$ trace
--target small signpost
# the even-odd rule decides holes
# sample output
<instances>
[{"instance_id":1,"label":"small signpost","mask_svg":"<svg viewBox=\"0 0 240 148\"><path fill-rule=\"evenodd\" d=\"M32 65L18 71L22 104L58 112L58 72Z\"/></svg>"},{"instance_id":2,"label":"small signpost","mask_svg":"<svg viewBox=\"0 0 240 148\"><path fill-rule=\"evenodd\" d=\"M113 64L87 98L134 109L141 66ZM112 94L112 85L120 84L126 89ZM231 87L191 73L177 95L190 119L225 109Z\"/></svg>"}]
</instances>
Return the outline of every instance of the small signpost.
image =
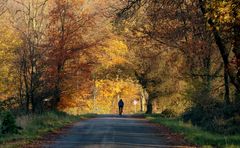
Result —
<instances>
[{"instance_id":1,"label":"small signpost","mask_svg":"<svg viewBox=\"0 0 240 148\"><path fill-rule=\"evenodd\" d=\"M133 103L135 107L135 113L136 113L138 101L135 99L133 102Z\"/></svg>"}]
</instances>

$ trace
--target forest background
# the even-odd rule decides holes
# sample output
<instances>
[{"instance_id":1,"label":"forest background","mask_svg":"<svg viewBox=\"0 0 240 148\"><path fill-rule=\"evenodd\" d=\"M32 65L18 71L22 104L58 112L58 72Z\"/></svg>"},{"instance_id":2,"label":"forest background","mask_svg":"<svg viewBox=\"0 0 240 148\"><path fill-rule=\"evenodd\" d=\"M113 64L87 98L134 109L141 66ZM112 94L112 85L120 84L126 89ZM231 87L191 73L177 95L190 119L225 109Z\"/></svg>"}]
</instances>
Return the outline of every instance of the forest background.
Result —
<instances>
[{"instance_id":1,"label":"forest background","mask_svg":"<svg viewBox=\"0 0 240 148\"><path fill-rule=\"evenodd\" d=\"M58 110L76 115L84 113L100 113L104 114L117 112L117 102L121 97L125 103L124 113L145 112L149 114L154 113L160 113L164 116L171 117L180 117L184 120L212 131L232 134L239 133L240 111L240 2L236 0L136 0L113 0L109 1L95 0L0 0L0 7L0 107L0 112L11 110L15 115L38 114L51 110ZM137 100L136 106L132 103Z\"/></svg>"}]
</instances>

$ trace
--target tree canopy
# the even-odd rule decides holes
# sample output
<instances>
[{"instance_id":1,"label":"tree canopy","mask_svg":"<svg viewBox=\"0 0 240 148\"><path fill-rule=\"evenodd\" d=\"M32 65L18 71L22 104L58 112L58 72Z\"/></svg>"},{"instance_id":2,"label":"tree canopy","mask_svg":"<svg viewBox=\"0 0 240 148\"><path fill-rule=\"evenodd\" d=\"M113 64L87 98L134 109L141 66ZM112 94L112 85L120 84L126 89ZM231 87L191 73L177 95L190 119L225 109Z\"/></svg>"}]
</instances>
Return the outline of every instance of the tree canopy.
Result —
<instances>
[{"instance_id":1,"label":"tree canopy","mask_svg":"<svg viewBox=\"0 0 240 148\"><path fill-rule=\"evenodd\" d=\"M126 104L126 113L133 113L137 110L148 113L170 111L179 116L183 116L199 125L208 120L213 126L221 122L211 120L213 118L217 120L222 118L229 120L239 114L240 80L240 6L239 0L134 0L93 1L81 0L2 0L0 4L0 90L1 108L28 113L41 113L47 110L61 110L73 114L79 114L88 112L109 113L116 113L118 100L122 98ZM134 100L138 102L136 109L133 103ZM13 106L9 100L14 100ZM198 115L198 119L193 118Z\"/></svg>"}]
</instances>

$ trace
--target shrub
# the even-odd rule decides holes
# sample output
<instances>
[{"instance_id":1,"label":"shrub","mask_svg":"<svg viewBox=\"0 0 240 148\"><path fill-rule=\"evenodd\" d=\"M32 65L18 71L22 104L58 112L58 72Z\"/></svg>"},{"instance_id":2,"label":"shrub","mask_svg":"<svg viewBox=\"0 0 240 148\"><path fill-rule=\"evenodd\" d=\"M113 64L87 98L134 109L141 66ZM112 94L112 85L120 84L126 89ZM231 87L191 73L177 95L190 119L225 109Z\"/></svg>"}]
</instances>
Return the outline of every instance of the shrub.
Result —
<instances>
[{"instance_id":1,"label":"shrub","mask_svg":"<svg viewBox=\"0 0 240 148\"><path fill-rule=\"evenodd\" d=\"M238 115L237 115L233 117L228 119L227 121L226 119L225 129L225 133L232 134L236 134L240 133L240 126L239 128L240 122L240 116Z\"/></svg>"},{"instance_id":2,"label":"shrub","mask_svg":"<svg viewBox=\"0 0 240 148\"><path fill-rule=\"evenodd\" d=\"M169 118L176 117L177 115L177 114L174 110L170 109L166 109L160 114L164 117L168 117Z\"/></svg>"},{"instance_id":3,"label":"shrub","mask_svg":"<svg viewBox=\"0 0 240 148\"><path fill-rule=\"evenodd\" d=\"M13 134L17 134L21 133L19 132L22 128L16 125L16 120L12 113L10 112L5 112L3 115L3 120L1 126L1 133L4 134L9 134L7 133Z\"/></svg>"},{"instance_id":4,"label":"shrub","mask_svg":"<svg viewBox=\"0 0 240 148\"><path fill-rule=\"evenodd\" d=\"M212 96L207 87L203 84L197 84L193 90L190 89L188 93L188 97L192 100L193 104L193 106L188 109L183 115L182 117L185 122L191 121L192 124L195 125L199 126L205 129L217 132L225 132L224 130L226 126L226 121L225 123L226 117L227 117L231 116L235 111L230 106L226 106L224 102Z\"/></svg>"},{"instance_id":5,"label":"shrub","mask_svg":"<svg viewBox=\"0 0 240 148\"><path fill-rule=\"evenodd\" d=\"M224 104L219 101L216 99L210 96L203 90L199 92L197 92L191 97L195 98L194 103L194 105L185 112L182 117L185 122L190 121L191 121L192 124L195 125L203 127L207 129L215 130L216 126L215 124L216 120L214 119L220 119L224 116L223 109Z\"/></svg>"},{"instance_id":6,"label":"shrub","mask_svg":"<svg viewBox=\"0 0 240 148\"><path fill-rule=\"evenodd\" d=\"M182 117L184 122L186 122L190 121L194 124L192 125L200 125L200 124L202 120L205 115L205 113L204 113L202 108L198 106L196 106L189 109L189 110L184 113Z\"/></svg>"},{"instance_id":7,"label":"shrub","mask_svg":"<svg viewBox=\"0 0 240 148\"><path fill-rule=\"evenodd\" d=\"M194 125L196 125L201 127L204 129L223 134L236 134L240 133L240 126L239 128L240 122L240 116L236 114L234 116L235 111L234 106L230 107L231 106L224 107L224 103L220 104L218 103L213 104L215 105L203 106L205 107L198 105L191 108L185 113L184 113L182 117L184 122L192 121L190 122Z\"/></svg>"}]
</instances>

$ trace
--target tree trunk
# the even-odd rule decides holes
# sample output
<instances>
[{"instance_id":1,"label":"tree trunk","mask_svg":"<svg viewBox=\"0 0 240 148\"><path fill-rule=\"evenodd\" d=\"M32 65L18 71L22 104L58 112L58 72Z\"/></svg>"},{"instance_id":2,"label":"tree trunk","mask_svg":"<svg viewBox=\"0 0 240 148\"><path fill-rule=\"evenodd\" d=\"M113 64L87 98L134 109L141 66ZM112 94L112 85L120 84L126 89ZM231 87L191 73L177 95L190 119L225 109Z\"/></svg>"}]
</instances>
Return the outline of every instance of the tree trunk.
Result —
<instances>
[{"instance_id":1,"label":"tree trunk","mask_svg":"<svg viewBox=\"0 0 240 148\"><path fill-rule=\"evenodd\" d=\"M25 106L24 108L23 91L24 91L23 86L23 68L22 61L19 66L20 66L19 71L19 88L18 89L19 93L18 91L19 95L19 99L21 106L21 107L24 111Z\"/></svg>"},{"instance_id":2,"label":"tree trunk","mask_svg":"<svg viewBox=\"0 0 240 148\"><path fill-rule=\"evenodd\" d=\"M208 96L211 92L212 87L212 83L211 68L211 52L209 52L207 56L208 57L205 57L203 61L204 69L206 76L204 77L203 78L206 88L206 89Z\"/></svg>"},{"instance_id":3,"label":"tree trunk","mask_svg":"<svg viewBox=\"0 0 240 148\"><path fill-rule=\"evenodd\" d=\"M227 66L225 64L224 69L224 79L225 93L224 99L226 104L230 104L230 99L229 94L230 96L229 85L229 78L227 70Z\"/></svg>"},{"instance_id":4,"label":"tree trunk","mask_svg":"<svg viewBox=\"0 0 240 148\"><path fill-rule=\"evenodd\" d=\"M141 105L140 103L141 107L141 112L144 112L145 110L145 103L148 97L148 95L145 89L143 87L141 93L142 97L141 95L141 101L140 99L141 103L140 101Z\"/></svg>"},{"instance_id":5,"label":"tree trunk","mask_svg":"<svg viewBox=\"0 0 240 148\"><path fill-rule=\"evenodd\" d=\"M56 109L58 104L60 101L60 89L59 84L56 84L54 92L53 104L52 105L53 109Z\"/></svg>"},{"instance_id":6,"label":"tree trunk","mask_svg":"<svg viewBox=\"0 0 240 148\"><path fill-rule=\"evenodd\" d=\"M155 96L150 94L148 97L147 102L147 109L146 114L152 114L153 112L153 99L154 97L152 96Z\"/></svg>"},{"instance_id":7,"label":"tree trunk","mask_svg":"<svg viewBox=\"0 0 240 148\"><path fill-rule=\"evenodd\" d=\"M153 109L152 104L151 100L150 102L149 100L147 104L147 109L146 114L152 114Z\"/></svg>"},{"instance_id":8,"label":"tree trunk","mask_svg":"<svg viewBox=\"0 0 240 148\"><path fill-rule=\"evenodd\" d=\"M26 59L24 59L23 64L23 76L25 87L26 102L26 113L28 114L29 113L30 105L30 98L29 91L29 87L27 79L28 79L27 76L28 78L27 73L27 66L26 68L27 64L26 66L27 62L26 64Z\"/></svg>"},{"instance_id":9,"label":"tree trunk","mask_svg":"<svg viewBox=\"0 0 240 148\"><path fill-rule=\"evenodd\" d=\"M140 100L140 112L143 112L143 97L141 95Z\"/></svg>"},{"instance_id":10,"label":"tree trunk","mask_svg":"<svg viewBox=\"0 0 240 148\"><path fill-rule=\"evenodd\" d=\"M208 24L212 27L212 29L216 44L218 47L224 63L225 69L226 69L232 84L233 84L238 91L239 93L240 91L240 68L240 28L240 23L239 19L235 16L235 21L233 27L234 40L233 51L236 58L237 64L237 69L232 69L229 64L228 53L228 51L220 34L216 27L215 23L214 22L211 18L207 20ZM205 7L205 1L203 0L199 0L200 8L204 16L207 13ZM236 9L238 8L234 9L234 14L236 15L237 10ZM235 70L237 70L237 75L235 71Z\"/></svg>"},{"instance_id":11,"label":"tree trunk","mask_svg":"<svg viewBox=\"0 0 240 148\"><path fill-rule=\"evenodd\" d=\"M55 87L54 94L53 98L54 96L53 100L53 104L52 105L53 109L57 109L57 106L60 101L61 90L60 86L61 82L61 74L62 66L58 65L57 70L57 77Z\"/></svg>"}]
</instances>

